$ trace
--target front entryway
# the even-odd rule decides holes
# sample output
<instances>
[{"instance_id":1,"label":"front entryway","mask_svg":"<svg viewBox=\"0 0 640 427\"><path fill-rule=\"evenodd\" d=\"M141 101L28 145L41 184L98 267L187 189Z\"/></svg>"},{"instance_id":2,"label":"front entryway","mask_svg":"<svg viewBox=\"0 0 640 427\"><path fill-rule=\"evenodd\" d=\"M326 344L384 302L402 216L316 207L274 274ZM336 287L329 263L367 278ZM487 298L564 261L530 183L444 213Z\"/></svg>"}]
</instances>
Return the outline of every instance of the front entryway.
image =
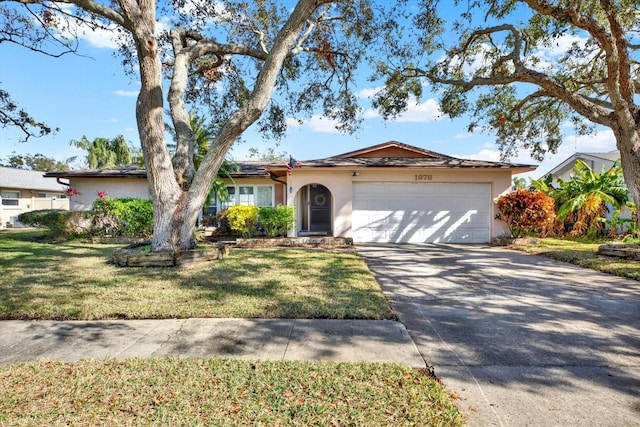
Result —
<instances>
[{"instance_id":1,"label":"front entryway","mask_svg":"<svg viewBox=\"0 0 640 427\"><path fill-rule=\"evenodd\" d=\"M297 201L298 213L299 235L307 235L311 234L322 235L332 235L332 198L331 193L328 188L320 184L311 184L303 187L299 192Z\"/></svg>"}]
</instances>

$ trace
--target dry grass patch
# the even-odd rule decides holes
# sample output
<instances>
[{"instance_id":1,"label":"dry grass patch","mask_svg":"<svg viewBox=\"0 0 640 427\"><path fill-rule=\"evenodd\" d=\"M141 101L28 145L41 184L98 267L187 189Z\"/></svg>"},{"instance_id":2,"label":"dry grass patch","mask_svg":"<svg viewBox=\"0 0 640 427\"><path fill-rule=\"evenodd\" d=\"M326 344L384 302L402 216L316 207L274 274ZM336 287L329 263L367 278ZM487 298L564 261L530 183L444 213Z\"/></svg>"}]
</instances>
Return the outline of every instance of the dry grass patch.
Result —
<instances>
[{"instance_id":1,"label":"dry grass patch","mask_svg":"<svg viewBox=\"0 0 640 427\"><path fill-rule=\"evenodd\" d=\"M37 241L38 234L33 232L1 232L0 240L0 319L122 319L212 317L278 318L392 319L393 313L379 286L361 258L353 252L290 250L233 250L227 258L202 264L189 269L161 268L119 268L110 261L112 252L122 246L71 242L50 244Z\"/></svg>"},{"instance_id":2,"label":"dry grass patch","mask_svg":"<svg viewBox=\"0 0 640 427\"><path fill-rule=\"evenodd\" d=\"M423 372L393 364L361 364L281 361L261 362L222 359L196 360L163 358L150 360L132 359L126 361L36 362L0 367L0 424L19 425L228 425L233 426L256 425L347 425L388 426L420 425L461 426L464 421L441 384Z\"/></svg>"}]
</instances>

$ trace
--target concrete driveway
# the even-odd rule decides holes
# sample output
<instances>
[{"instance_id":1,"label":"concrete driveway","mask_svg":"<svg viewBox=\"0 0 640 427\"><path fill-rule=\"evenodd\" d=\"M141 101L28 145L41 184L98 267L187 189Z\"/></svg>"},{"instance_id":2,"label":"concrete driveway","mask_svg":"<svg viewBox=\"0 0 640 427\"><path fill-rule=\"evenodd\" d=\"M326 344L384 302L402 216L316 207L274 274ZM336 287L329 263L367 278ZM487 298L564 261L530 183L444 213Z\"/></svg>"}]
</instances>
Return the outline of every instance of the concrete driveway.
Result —
<instances>
[{"instance_id":1,"label":"concrete driveway","mask_svg":"<svg viewBox=\"0 0 640 427\"><path fill-rule=\"evenodd\" d=\"M546 259L496 247L456 245L360 245L357 249L381 284L400 320L405 325L425 360L453 393L460 409L467 417L471 426L640 426L640 283Z\"/></svg>"}]
</instances>

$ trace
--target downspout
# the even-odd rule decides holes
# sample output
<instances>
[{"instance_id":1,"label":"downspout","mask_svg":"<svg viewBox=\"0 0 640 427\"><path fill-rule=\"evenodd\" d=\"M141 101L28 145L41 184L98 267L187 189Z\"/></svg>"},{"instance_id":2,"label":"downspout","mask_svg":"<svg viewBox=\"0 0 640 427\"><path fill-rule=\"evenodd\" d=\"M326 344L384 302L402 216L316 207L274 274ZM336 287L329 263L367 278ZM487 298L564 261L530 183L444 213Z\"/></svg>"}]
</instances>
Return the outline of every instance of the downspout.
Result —
<instances>
[{"instance_id":1,"label":"downspout","mask_svg":"<svg viewBox=\"0 0 640 427\"><path fill-rule=\"evenodd\" d=\"M285 204L287 204L288 200L287 182L285 180L284 182L278 179L277 178L271 171L268 171L270 179L274 181L284 185L285 189Z\"/></svg>"}]
</instances>

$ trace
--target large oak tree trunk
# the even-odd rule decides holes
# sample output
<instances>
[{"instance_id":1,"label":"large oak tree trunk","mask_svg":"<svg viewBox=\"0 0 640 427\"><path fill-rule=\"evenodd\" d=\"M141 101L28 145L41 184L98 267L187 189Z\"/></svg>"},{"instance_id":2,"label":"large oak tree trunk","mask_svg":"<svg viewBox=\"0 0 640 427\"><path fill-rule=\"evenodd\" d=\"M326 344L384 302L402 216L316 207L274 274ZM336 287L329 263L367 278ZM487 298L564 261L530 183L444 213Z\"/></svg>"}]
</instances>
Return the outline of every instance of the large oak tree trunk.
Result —
<instances>
[{"instance_id":1,"label":"large oak tree trunk","mask_svg":"<svg viewBox=\"0 0 640 427\"><path fill-rule=\"evenodd\" d=\"M640 125L622 127L614 130L617 143L617 147L620 152L621 160L621 164L625 181L628 187L632 201L635 203L636 207L640 207Z\"/></svg>"},{"instance_id":2,"label":"large oak tree trunk","mask_svg":"<svg viewBox=\"0 0 640 427\"><path fill-rule=\"evenodd\" d=\"M174 176L170 157L165 143L164 134L162 70L155 33L155 5L151 2L140 2L140 10L132 6L131 18L137 20L133 34L138 55L141 83L141 87L136 106L136 116L141 144L143 152L154 210L154 231L152 241L152 250L156 252L174 251L178 249L180 223L185 202L185 197Z\"/></svg>"},{"instance_id":3,"label":"large oak tree trunk","mask_svg":"<svg viewBox=\"0 0 640 427\"><path fill-rule=\"evenodd\" d=\"M140 138L147 170L147 175L154 208L154 232L152 240L152 252L179 252L195 247L194 234L196 221L225 156L238 137L253 123L258 119L269 103L279 73L283 63L303 27L315 9L329 0L300 0L289 18L276 37L271 50L263 63L251 95L246 104L234 113L217 134L199 168L191 180L192 170L182 161L173 165L164 140L164 132L161 65L155 33L155 4L151 1L139 0L140 9L136 10L136 5L129 0L122 0L136 24L133 34L137 49L141 80L141 88L136 107L136 112ZM173 119L178 131L187 132L185 127L188 116L185 106L178 94L187 86L183 80L173 83L170 98ZM186 80L188 73L179 74L175 78ZM181 154L182 159L191 157L192 151Z\"/></svg>"}]
</instances>

